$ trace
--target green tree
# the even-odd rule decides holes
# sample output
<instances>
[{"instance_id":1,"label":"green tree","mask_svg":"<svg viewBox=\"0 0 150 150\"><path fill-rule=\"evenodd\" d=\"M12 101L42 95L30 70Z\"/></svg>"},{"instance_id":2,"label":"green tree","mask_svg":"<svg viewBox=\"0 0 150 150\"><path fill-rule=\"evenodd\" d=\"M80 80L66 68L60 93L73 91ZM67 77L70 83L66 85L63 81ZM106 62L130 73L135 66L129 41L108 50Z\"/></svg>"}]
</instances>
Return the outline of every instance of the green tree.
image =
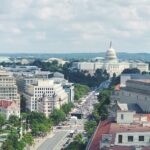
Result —
<instances>
[{"instance_id":1,"label":"green tree","mask_svg":"<svg viewBox=\"0 0 150 150\"><path fill-rule=\"evenodd\" d=\"M114 85L120 84L120 76L116 76L116 74L114 73L112 78L111 81L109 88L110 86L110 88L116 86Z\"/></svg>"},{"instance_id":2,"label":"green tree","mask_svg":"<svg viewBox=\"0 0 150 150\"><path fill-rule=\"evenodd\" d=\"M63 105L62 106L61 108L66 115L69 113L74 106L75 105L71 102L67 103Z\"/></svg>"},{"instance_id":3,"label":"green tree","mask_svg":"<svg viewBox=\"0 0 150 150\"><path fill-rule=\"evenodd\" d=\"M21 94L20 100L21 104L20 102L21 112L26 112L26 98L22 95Z\"/></svg>"},{"instance_id":4,"label":"green tree","mask_svg":"<svg viewBox=\"0 0 150 150\"><path fill-rule=\"evenodd\" d=\"M32 130L32 135L37 136L41 136L46 135L47 132L51 130L52 124L51 120L49 118L45 118L47 117L42 113L34 112L30 112L32 113L28 114L27 119L28 123L29 121L30 127Z\"/></svg>"},{"instance_id":5,"label":"green tree","mask_svg":"<svg viewBox=\"0 0 150 150\"><path fill-rule=\"evenodd\" d=\"M22 139L22 141L29 145L32 145L34 142L34 140L31 133L28 133L24 135Z\"/></svg>"},{"instance_id":6,"label":"green tree","mask_svg":"<svg viewBox=\"0 0 150 150\"><path fill-rule=\"evenodd\" d=\"M84 143L83 137L81 133L80 133L76 135L74 139L74 141L80 143L80 144Z\"/></svg>"},{"instance_id":7,"label":"green tree","mask_svg":"<svg viewBox=\"0 0 150 150\"><path fill-rule=\"evenodd\" d=\"M85 131L86 131L89 138L90 138L92 134L93 134L95 129L97 125L97 122L93 120L85 122L84 127Z\"/></svg>"},{"instance_id":8,"label":"green tree","mask_svg":"<svg viewBox=\"0 0 150 150\"><path fill-rule=\"evenodd\" d=\"M89 90L89 87L85 85L77 84L74 85L75 95L75 100L78 100L83 96L87 94L88 94Z\"/></svg>"},{"instance_id":9,"label":"green tree","mask_svg":"<svg viewBox=\"0 0 150 150\"><path fill-rule=\"evenodd\" d=\"M65 120L65 113L61 110L63 109L54 109L50 116L50 118L54 124L55 125L59 124L60 122Z\"/></svg>"},{"instance_id":10,"label":"green tree","mask_svg":"<svg viewBox=\"0 0 150 150\"><path fill-rule=\"evenodd\" d=\"M139 74L140 72L140 70L136 68L132 68L130 69L129 67L128 69L124 69L122 73L123 74Z\"/></svg>"},{"instance_id":11,"label":"green tree","mask_svg":"<svg viewBox=\"0 0 150 150\"><path fill-rule=\"evenodd\" d=\"M0 114L0 126L1 128L4 124L6 120L5 119L4 115L2 114Z\"/></svg>"},{"instance_id":12,"label":"green tree","mask_svg":"<svg viewBox=\"0 0 150 150\"><path fill-rule=\"evenodd\" d=\"M81 133L77 134L73 140L74 141L70 143L65 149L66 150L84 150L86 146L86 144L84 140L83 141L83 137Z\"/></svg>"},{"instance_id":13,"label":"green tree","mask_svg":"<svg viewBox=\"0 0 150 150\"><path fill-rule=\"evenodd\" d=\"M12 141L11 141L7 139L8 140L4 141L1 148L3 149L1 150L15 150L15 148L13 146Z\"/></svg>"},{"instance_id":14,"label":"green tree","mask_svg":"<svg viewBox=\"0 0 150 150\"><path fill-rule=\"evenodd\" d=\"M103 104L109 104L110 103L110 99L111 91L109 90L103 90L103 92L102 90L98 96L99 103L100 102Z\"/></svg>"},{"instance_id":15,"label":"green tree","mask_svg":"<svg viewBox=\"0 0 150 150\"><path fill-rule=\"evenodd\" d=\"M16 130L12 130L8 137L7 138L3 143L2 146L2 150L23 150L25 146L25 143L21 140L20 142L19 137L19 136Z\"/></svg>"},{"instance_id":16,"label":"green tree","mask_svg":"<svg viewBox=\"0 0 150 150\"><path fill-rule=\"evenodd\" d=\"M20 124L20 120L17 116L13 115L12 114L9 118L8 122L12 125L16 127L18 127Z\"/></svg>"}]
</instances>

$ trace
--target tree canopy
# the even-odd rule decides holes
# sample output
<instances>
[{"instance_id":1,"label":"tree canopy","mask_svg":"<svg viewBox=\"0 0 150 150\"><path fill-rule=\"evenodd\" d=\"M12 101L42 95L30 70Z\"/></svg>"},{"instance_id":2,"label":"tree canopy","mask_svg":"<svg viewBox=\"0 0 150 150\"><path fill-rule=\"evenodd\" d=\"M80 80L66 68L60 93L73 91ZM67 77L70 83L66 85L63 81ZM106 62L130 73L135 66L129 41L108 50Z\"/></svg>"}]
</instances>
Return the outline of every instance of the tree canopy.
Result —
<instances>
[{"instance_id":1,"label":"tree canopy","mask_svg":"<svg viewBox=\"0 0 150 150\"><path fill-rule=\"evenodd\" d=\"M137 74L135 73L139 74L140 72L140 70L136 68L127 68L129 69L124 69L122 73L123 74Z\"/></svg>"},{"instance_id":2,"label":"tree canopy","mask_svg":"<svg viewBox=\"0 0 150 150\"><path fill-rule=\"evenodd\" d=\"M65 116L66 116L62 109L54 109L50 116L49 117L52 121L54 124L55 125L59 124L60 122L65 120Z\"/></svg>"},{"instance_id":3,"label":"tree canopy","mask_svg":"<svg viewBox=\"0 0 150 150\"><path fill-rule=\"evenodd\" d=\"M44 135L50 130L52 126L52 121L51 123L50 119L46 118L46 116L42 113L35 112L31 112L27 117L27 119L30 124L30 126L32 130L32 135L37 136Z\"/></svg>"},{"instance_id":4,"label":"tree canopy","mask_svg":"<svg viewBox=\"0 0 150 150\"><path fill-rule=\"evenodd\" d=\"M78 100L89 92L89 87L85 85L78 84L74 84L75 96L75 100Z\"/></svg>"}]
</instances>

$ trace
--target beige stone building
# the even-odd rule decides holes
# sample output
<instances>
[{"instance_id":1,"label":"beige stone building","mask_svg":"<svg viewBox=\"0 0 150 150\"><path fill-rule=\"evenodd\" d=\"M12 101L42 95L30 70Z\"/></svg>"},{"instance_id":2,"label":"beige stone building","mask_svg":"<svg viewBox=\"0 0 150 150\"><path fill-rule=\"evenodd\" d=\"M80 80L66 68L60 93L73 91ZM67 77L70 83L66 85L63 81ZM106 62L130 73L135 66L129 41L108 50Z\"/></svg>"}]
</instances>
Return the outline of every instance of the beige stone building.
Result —
<instances>
[{"instance_id":1,"label":"beige stone building","mask_svg":"<svg viewBox=\"0 0 150 150\"><path fill-rule=\"evenodd\" d=\"M65 103L69 102L68 101L68 96L67 94L61 85L62 84L56 84L53 80L45 79L41 80L43 79L39 80L36 81L38 82L34 84L30 84L26 85L25 90L24 96L26 97L27 101L27 108L31 111L37 111L38 109L38 105L39 99L40 101L43 96L43 95L47 96L47 97L49 100L55 96L56 97L58 98L56 99L55 100L55 107L58 108Z\"/></svg>"}]
</instances>

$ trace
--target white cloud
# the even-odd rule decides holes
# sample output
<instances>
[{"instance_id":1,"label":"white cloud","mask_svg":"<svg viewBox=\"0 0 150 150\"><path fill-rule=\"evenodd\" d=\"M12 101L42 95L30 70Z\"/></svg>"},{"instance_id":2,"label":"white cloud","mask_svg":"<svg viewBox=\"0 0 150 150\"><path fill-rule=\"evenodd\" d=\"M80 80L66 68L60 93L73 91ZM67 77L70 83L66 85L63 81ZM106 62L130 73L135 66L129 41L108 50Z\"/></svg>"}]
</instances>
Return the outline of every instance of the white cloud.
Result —
<instances>
[{"instance_id":1,"label":"white cloud","mask_svg":"<svg viewBox=\"0 0 150 150\"><path fill-rule=\"evenodd\" d=\"M19 28L13 27L11 29L10 27L10 32L14 33L15 34L20 34L21 32L21 30Z\"/></svg>"},{"instance_id":2,"label":"white cloud","mask_svg":"<svg viewBox=\"0 0 150 150\"><path fill-rule=\"evenodd\" d=\"M38 10L37 9L37 13L35 15L41 19L46 20L53 18L58 18L62 20L68 20L73 18L73 15L68 4L64 3L55 3L57 4L45 6L42 8Z\"/></svg>"},{"instance_id":3,"label":"white cloud","mask_svg":"<svg viewBox=\"0 0 150 150\"><path fill-rule=\"evenodd\" d=\"M46 33L44 32L36 32L36 39L42 41L46 39Z\"/></svg>"},{"instance_id":4,"label":"white cloud","mask_svg":"<svg viewBox=\"0 0 150 150\"><path fill-rule=\"evenodd\" d=\"M107 39L115 40L119 47L126 47L126 44L123 44L125 40L129 42L128 46L130 46L136 50L140 50L136 43L143 43L144 49L150 48L149 38L150 30L149 32L150 24L150 0L125 0L127 1L113 0L109 1L103 0L10 0L0 1L0 39L6 40L5 45L8 38L13 37L17 40L16 44L13 49L17 48L19 50L28 48L31 50L32 48L36 49L36 47L43 49L43 45L40 45L40 42L30 42L36 40L42 41L46 41L44 47L46 49L53 48L66 50L67 49L73 49L71 43L78 43L78 49L82 48L87 49L89 48L89 44L95 48L100 49L104 48L97 41L101 43L105 43ZM29 45L26 47L19 47L22 45L16 45L20 42L25 44L23 45ZM12 47L10 45L10 50Z\"/></svg>"},{"instance_id":5,"label":"white cloud","mask_svg":"<svg viewBox=\"0 0 150 150\"><path fill-rule=\"evenodd\" d=\"M32 21L28 21L26 24L26 27L29 29L35 29L36 28L33 22Z\"/></svg>"}]
</instances>

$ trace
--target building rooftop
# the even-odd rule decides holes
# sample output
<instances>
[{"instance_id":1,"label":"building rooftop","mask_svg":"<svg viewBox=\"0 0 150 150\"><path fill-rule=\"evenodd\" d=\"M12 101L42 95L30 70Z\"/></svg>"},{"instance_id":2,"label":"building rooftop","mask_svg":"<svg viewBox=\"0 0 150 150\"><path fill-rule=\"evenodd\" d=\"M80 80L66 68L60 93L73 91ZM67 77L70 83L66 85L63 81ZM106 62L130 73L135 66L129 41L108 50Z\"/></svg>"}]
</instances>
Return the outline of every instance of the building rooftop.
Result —
<instances>
[{"instance_id":1,"label":"building rooftop","mask_svg":"<svg viewBox=\"0 0 150 150\"><path fill-rule=\"evenodd\" d=\"M140 124L125 125L121 125L116 123L114 123L107 121L104 121L100 122L90 143L87 149L90 150L100 150L100 143L102 140L103 144L105 143L109 146L105 148L102 149L105 150L133 150L134 147L132 146L120 146L114 145L115 137L116 133L121 132L150 132L150 127L140 125ZM139 150L150 150L150 147L146 146L144 146ZM150 114L143 114L148 116L148 120L150 121ZM106 142L104 142L105 137L107 138ZM108 145L107 143L108 141Z\"/></svg>"},{"instance_id":2,"label":"building rooftop","mask_svg":"<svg viewBox=\"0 0 150 150\"><path fill-rule=\"evenodd\" d=\"M149 131L150 133L150 127L144 126L146 127L141 126L143 125L137 124L123 125L115 123L110 123L110 127L109 132L110 134L114 134L120 132L148 132Z\"/></svg>"},{"instance_id":3,"label":"building rooftop","mask_svg":"<svg viewBox=\"0 0 150 150\"><path fill-rule=\"evenodd\" d=\"M108 148L103 149L105 150L136 150L135 147L131 146L130 147L128 146L113 146L110 148L111 147ZM142 147L142 148L138 150L150 150L150 148L148 147Z\"/></svg>"},{"instance_id":4,"label":"building rooftop","mask_svg":"<svg viewBox=\"0 0 150 150\"><path fill-rule=\"evenodd\" d=\"M140 93L146 95L150 95L150 92L147 90L138 89L131 87L123 87L122 89L126 91L137 93Z\"/></svg>"},{"instance_id":5,"label":"building rooftop","mask_svg":"<svg viewBox=\"0 0 150 150\"><path fill-rule=\"evenodd\" d=\"M143 111L139 105L134 103L123 103L117 102L117 104L118 110L125 111L135 111L137 113L143 113Z\"/></svg>"},{"instance_id":6,"label":"building rooftop","mask_svg":"<svg viewBox=\"0 0 150 150\"><path fill-rule=\"evenodd\" d=\"M88 150L100 150L99 145L100 139L101 139L103 134L108 134L109 133L110 123L108 121L104 121L100 123L99 124L95 132L94 136L93 136L90 144L89 145Z\"/></svg>"},{"instance_id":7,"label":"building rooftop","mask_svg":"<svg viewBox=\"0 0 150 150\"><path fill-rule=\"evenodd\" d=\"M10 105L14 102L10 100L0 100L0 108L9 108L7 107L12 106Z\"/></svg>"},{"instance_id":8,"label":"building rooftop","mask_svg":"<svg viewBox=\"0 0 150 150\"><path fill-rule=\"evenodd\" d=\"M150 83L150 79L134 79L126 81L132 83L137 83L145 85L148 85L149 87Z\"/></svg>"}]
</instances>

